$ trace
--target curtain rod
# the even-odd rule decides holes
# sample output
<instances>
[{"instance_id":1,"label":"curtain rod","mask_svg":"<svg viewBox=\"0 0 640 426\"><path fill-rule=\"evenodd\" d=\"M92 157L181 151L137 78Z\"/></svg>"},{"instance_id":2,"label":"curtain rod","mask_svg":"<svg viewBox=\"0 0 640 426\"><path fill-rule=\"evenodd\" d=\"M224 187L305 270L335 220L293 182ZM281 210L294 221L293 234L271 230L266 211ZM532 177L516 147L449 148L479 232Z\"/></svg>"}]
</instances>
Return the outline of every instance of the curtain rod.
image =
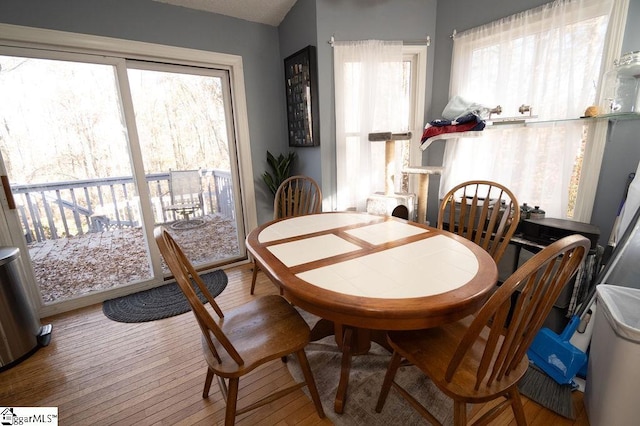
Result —
<instances>
[{"instance_id":1,"label":"curtain rod","mask_svg":"<svg viewBox=\"0 0 640 426\"><path fill-rule=\"evenodd\" d=\"M403 44L406 45L425 45L425 43L428 48L431 44L431 40L430 36L427 36L426 39L412 40L402 40ZM329 39L328 44L332 47L334 47L335 41L335 37L331 35L330 41Z\"/></svg>"}]
</instances>

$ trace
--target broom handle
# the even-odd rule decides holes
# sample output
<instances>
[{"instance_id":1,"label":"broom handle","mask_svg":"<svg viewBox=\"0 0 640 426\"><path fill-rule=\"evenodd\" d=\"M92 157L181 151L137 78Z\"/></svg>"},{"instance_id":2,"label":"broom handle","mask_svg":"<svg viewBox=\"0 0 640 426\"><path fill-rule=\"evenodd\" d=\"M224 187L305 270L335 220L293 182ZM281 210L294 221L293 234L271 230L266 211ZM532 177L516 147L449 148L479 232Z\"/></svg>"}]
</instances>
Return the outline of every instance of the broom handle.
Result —
<instances>
[{"instance_id":1,"label":"broom handle","mask_svg":"<svg viewBox=\"0 0 640 426\"><path fill-rule=\"evenodd\" d=\"M630 185L635 177L635 173L630 173L627 178L625 184L625 188L619 205L616 213L616 217L608 240L607 248L611 248L615 247L617 242L616 240L618 232L619 225L621 220L621 214L627 198Z\"/></svg>"},{"instance_id":2,"label":"broom handle","mask_svg":"<svg viewBox=\"0 0 640 426\"><path fill-rule=\"evenodd\" d=\"M581 305L576 314L581 320L577 328L578 333L584 333L591 318L592 311L589 309L595 301L597 288L597 284L601 283L608 270L614 253L610 253L606 260L607 263L603 269L601 270L596 279L596 283L589 292L586 299L588 303ZM625 183L625 188L617 213L613 228L610 235L609 243L614 242L615 237L614 237L621 218L620 216L627 197L630 185L635 177L635 173L630 173ZM636 223L640 218L640 208L635 213L631 223ZM626 232L620 239L620 241L615 241L616 246L628 237ZM606 254L602 256L604 260ZM610 244L607 248L611 247Z\"/></svg>"},{"instance_id":3,"label":"broom handle","mask_svg":"<svg viewBox=\"0 0 640 426\"><path fill-rule=\"evenodd\" d=\"M576 330L577 330L578 333L584 333L587 327L592 315L592 309L589 309L585 310L584 315L580 316L580 321L578 326ZM591 300L588 304L587 306L590 307L592 306L593 300Z\"/></svg>"}]
</instances>

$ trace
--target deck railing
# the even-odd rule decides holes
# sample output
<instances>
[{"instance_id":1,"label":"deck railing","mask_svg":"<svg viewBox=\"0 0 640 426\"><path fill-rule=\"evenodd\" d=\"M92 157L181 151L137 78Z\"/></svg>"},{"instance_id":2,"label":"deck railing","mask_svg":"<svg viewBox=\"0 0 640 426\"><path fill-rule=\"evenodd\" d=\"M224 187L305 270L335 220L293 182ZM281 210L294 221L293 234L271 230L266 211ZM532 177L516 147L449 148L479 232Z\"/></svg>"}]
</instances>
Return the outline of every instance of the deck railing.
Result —
<instances>
[{"instance_id":1,"label":"deck railing","mask_svg":"<svg viewBox=\"0 0 640 426\"><path fill-rule=\"evenodd\" d=\"M41 241L100 231L111 228L133 227L140 226L141 220L139 199L136 194L132 176L91 179L38 184L10 185L27 242ZM193 195L202 199L202 207L192 212L196 217L216 213L235 220L232 180L229 172L218 170L203 170L201 171L202 193ZM169 172L150 174L146 176L150 194L155 223L165 223L180 219L180 213L165 209L171 202Z\"/></svg>"}]
</instances>

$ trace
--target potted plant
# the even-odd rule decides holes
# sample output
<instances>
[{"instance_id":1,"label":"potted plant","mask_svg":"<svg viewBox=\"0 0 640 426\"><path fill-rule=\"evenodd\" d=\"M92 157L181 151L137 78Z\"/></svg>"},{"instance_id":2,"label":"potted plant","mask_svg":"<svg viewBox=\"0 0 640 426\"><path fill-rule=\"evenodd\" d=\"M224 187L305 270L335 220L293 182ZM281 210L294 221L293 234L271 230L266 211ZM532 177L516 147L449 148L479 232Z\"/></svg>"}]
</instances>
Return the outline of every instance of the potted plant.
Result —
<instances>
[{"instance_id":1,"label":"potted plant","mask_svg":"<svg viewBox=\"0 0 640 426\"><path fill-rule=\"evenodd\" d=\"M265 183L274 196L281 183L290 176L291 166L296 156L296 152L289 152L287 156L281 154L277 157L274 156L267 150L267 162L273 172L265 171L262 176Z\"/></svg>"}]
</instances>

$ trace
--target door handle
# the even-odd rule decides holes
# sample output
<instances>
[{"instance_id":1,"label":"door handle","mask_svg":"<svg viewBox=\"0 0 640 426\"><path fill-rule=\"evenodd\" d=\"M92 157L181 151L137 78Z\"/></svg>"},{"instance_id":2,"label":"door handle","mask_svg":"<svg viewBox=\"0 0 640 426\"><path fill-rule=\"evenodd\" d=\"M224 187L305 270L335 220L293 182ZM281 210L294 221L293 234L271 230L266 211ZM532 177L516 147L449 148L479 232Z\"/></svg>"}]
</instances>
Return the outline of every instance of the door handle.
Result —
<instances>
[{"instance_id":1,"label":"door handle","mask_svg":"<svg viewBox=\"0 0 640 426\"><path fill-rule=\"evenodd\" d=\"M13 197L8 178L9 177L5 175L1 175L0 178L2 182L2 186L4 191L5 196L7 200L8 207L11 211L16 209L15 201Z\"/></svg>"}]
</instances>

